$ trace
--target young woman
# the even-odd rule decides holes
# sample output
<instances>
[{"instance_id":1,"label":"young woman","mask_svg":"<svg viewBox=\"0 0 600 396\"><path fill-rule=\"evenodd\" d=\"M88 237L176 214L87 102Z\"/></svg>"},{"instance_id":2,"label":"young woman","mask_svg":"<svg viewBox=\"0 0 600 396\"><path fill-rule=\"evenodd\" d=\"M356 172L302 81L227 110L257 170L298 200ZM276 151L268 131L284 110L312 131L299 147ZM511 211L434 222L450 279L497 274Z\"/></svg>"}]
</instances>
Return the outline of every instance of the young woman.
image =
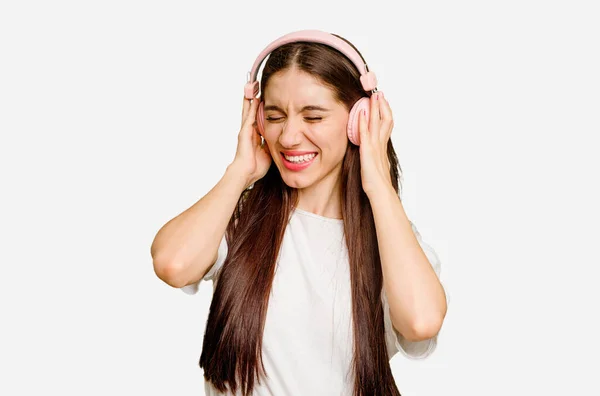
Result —
<instances>
[{"instance_id":1,"label":"young woman","mask_svg":"<svg viewBox=\"0 0 600 396\"><path fill-rule=\"evenodd\" d=\"M337 35L312 30L291 33L271 43L253 64L253 80L262 61L270 53L260 80L261 98L256 97L258 82L247 84L236 155L220 181L198 202L162 227L153 242L152 254L156 275L170 285L195 294L201 280L213 280L213 293L200 360L206 382L206 395L399 395L388 361L399 351L411 358L424 358L433 351L447 310L446 293L439 280L440 262L404 212L399 193L400 168L390 137L393 128L392 111L382 92L377 92L375 79L355 47Z\"/></svg>"}]
</instances>

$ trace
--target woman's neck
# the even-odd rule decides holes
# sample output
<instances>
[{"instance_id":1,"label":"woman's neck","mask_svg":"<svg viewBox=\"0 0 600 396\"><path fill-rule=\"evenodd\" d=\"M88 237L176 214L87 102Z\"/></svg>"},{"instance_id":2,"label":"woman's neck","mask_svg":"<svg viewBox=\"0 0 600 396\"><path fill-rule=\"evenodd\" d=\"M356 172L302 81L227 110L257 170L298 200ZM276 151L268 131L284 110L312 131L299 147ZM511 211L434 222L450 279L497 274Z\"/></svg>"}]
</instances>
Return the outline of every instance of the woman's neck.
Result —
<instances>
[{"instance_id":1,"label":"woman's neck","mask_svg":"<svg viewBox=\"0 0 600 396\"><path fill-rule=\"evenodd\" d=\"M316 182L312 185L298 190L298 208L317 215L330 218L338 219L342 219L341 202L341 186L339 174L337 175L331 174Z\"/></svg>"}]
</instances>

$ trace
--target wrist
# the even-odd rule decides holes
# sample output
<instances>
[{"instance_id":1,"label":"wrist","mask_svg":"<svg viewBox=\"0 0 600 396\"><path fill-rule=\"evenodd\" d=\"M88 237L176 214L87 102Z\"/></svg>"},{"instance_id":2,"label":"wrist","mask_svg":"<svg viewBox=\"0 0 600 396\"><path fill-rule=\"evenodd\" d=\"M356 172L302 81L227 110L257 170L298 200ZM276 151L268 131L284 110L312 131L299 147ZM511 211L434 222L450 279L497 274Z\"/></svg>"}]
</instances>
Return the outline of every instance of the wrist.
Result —
<instances>
[{"instance_id":1,"label":"wrist","mask_svg":"<svg viewBox=\"0 0 600 396\"><path fill-rule=\"evenodd\" d=\"M372 207L378 207L385 204L391 200L400 200L398 194L391 185L382 185L377 188L373 189L373 190L366 194L370 202Z\"/></svg>"},{"instance_id":2,"label":"wrist","mask_svg":"<svg viewBox=\"0 0 600 396\"><path fill-rule=\"evenodd\" d=\"M225 172L224 178L230 180L231 182L236 184L240 191L240 195L251 183L251 182L247 173L244 169L235 162L232 162L227 168Z\"/></svg>"}]
</instances>

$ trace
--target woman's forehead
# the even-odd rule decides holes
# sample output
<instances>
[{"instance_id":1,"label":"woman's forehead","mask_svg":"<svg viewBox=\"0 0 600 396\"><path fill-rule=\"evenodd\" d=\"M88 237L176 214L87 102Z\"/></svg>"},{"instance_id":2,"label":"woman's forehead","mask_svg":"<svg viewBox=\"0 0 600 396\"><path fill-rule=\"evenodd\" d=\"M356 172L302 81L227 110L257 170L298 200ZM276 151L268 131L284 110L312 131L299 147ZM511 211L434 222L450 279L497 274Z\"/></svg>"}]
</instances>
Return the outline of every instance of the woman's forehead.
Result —
<instances>
[{"instance_id":1,"label":"woman's forehead","mask_svg":"<svg viewBox=\"0 0 600 396\"><path fill-rule=\"evenodd\" d=\"M325 107L335 101L334 94L331 89L321 84L315 82L305 83L290 81L275 81L270 81L265 91L265 105L287 105L292 104L295 106L320 106Z\"/></svg>"},{"instance_id":2,"label":"woman's forehead","mask_svg":"<svg viewBox=\"0 0 600 396\"><path fill-rule=\"evenodd\" d=\"M308 73L294 69L289 69L272 75L267 82L266 91L277 94L281 91L292 91L300 93L311 94L332 95L331 89L327 86L317 77Z\"/></svg>"}]
</instances>

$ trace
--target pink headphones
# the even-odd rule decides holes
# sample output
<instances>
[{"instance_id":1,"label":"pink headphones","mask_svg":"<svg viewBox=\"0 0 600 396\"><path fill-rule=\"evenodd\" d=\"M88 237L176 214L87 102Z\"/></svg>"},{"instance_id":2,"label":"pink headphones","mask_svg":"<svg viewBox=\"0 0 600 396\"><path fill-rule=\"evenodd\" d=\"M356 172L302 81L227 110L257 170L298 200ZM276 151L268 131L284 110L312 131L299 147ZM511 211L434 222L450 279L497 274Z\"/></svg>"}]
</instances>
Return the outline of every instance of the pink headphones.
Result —
<instances>
[{"instance_id":1,"label":"pink headphones","mask_svg":"<svg viewBox=\"0 0 600 396\"><path fill-rule=\"evenodd\" d=\"M377 80L375 74L370 71L360 56L353 47L343 40L329 33L317 30L302 30L287 34L277 39L268 45L259 55L255 61L250 72L248 72L247 82L244 88L244 94L247 99L254 99L257 95L260 88L257 79L258 70L262 62L274 49L285 44L293 42L313 42L325 44L333 48L338 50L349 58L361 73L360 80L363 88L366 92L377 93ZM370 114L370 99L367 97L361 97L353 106L349 114L347 129L348 138L355 145L360 145L359 126L359 112L366 109L367 121ZM257 113L257 122L259 133L264 135L264 103L261 99Z\"/></svg>"}]
</instances>

